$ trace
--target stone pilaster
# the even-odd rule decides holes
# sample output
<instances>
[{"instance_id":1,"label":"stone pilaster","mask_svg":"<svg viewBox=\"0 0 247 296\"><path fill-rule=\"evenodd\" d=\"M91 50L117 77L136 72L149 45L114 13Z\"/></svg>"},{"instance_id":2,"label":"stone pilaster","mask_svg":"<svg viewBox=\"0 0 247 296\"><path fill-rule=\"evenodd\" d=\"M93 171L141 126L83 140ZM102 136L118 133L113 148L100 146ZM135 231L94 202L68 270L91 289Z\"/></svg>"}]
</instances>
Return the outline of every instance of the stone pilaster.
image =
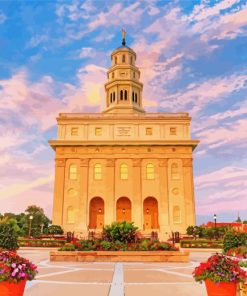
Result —
<instances>
[{"instance_id":1,"label":"stone pilaster","mask_svg":"<svg viewBox=\"0 0 247 296\"><path fill-rule=\"evenodd\" d=\"M133 189L132 216L132 220L138 228L143 229L143 218L142 191L142 178L141 173L142 159L134 159L132 160L133 168L133 174L135 181L133 184Z\"/></svg>"},{"instance_id":2,"label":"stone pilaster","mask_svg":"<svg viewBox=\"0 0 247 296\"><path fill-rule=\"evenodd\" d=\"M110 224L114 221L116 220L116 214L115 195L115 159L111 158L107 159L106 160L106 166L105 168L106 172L104 176L105 180L106 178L105 184L107 184L106 186L106 190L105 209L105 214L104 221L105 225L109 225Z\"/></svg>"}]
</instances>

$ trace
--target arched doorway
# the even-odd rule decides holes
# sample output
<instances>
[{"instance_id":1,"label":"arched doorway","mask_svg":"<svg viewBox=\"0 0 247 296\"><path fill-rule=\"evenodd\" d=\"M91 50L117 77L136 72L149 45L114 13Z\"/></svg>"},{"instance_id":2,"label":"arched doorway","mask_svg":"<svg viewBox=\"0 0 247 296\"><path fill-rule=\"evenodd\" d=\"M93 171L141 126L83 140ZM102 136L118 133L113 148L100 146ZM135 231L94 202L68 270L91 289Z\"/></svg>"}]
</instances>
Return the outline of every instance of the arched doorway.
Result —
<instances>
[{"instance_id":1,"label":"arched doorway","mask_svg":"<svg viewBox=\"0 0 247 296\"><path fill-rule=\"evenodd\" d=\"M89 213L89 228L92 229L96 229L103 228L104 224L104 201L102 198L98 197L94 197L90 202Z\"/></svg>"},{"instance_id":2,"label":"arched doorway","mask_svg":"<svg viewBox=\"0 0 247 296\"><path fill-rule=\"evenodd\" d=\"M117 200L116 222L120 222L124 221L131 222L131 201L126 197L122 197Z\"/></svg>"},{"instance_id":3,"label":"arched doorway","mask_svg":"<svg viewBox=\"0 0 247 296\"><path fill-rule=\"evenodd\" d=\"M153 197L147 197L144 201L143 206L143 210L144 226L144 230L151 229L155 229L159 228L158 221L158 204L157 200Z\"/></svg>"}]
</instances>

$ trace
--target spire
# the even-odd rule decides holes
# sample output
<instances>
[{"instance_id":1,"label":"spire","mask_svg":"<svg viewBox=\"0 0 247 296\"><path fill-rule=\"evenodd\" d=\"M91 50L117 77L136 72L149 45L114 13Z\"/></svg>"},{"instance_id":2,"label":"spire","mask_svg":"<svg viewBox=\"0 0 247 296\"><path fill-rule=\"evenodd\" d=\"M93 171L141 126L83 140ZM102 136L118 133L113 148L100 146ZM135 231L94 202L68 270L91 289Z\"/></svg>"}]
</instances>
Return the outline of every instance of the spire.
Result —
<instances>
[{"instance_id":1,"label":"spire","mask_svg":"<svg viewBox=\"0 0 247 296\"><path fill-rule=\"evenodd\" d=\"M122 45L125 46L126 44L126 32L124 28L122 28L121 32L122 30Z\"/></svg>"}]
</instances>

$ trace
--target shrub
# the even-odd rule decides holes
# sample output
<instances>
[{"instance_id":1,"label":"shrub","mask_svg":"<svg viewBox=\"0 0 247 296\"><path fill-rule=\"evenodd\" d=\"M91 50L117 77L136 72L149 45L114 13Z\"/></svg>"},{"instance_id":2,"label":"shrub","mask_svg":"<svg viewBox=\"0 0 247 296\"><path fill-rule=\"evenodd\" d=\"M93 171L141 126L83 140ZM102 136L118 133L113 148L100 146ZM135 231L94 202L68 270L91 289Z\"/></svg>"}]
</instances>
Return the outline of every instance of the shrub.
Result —
<instances>
[{"instance_id":1,"label":"shrub","mask_svg":"<svg viewBox=\"0 0 247 296\"><path fill-rule=\"evenodd\" d=\"M180 242L180 246L184 248L222 248L223 242L221 241L204 240L200 239L201 240L181 240Z\"/></svg>"},{"instance_id":2,"label":"shrub","mask_svg":"<svg viewBox=\"0 0 247 296\"><path fill-rule=\"evenodd\" d=\"M50 225L48 228L48 234L56 235L57 234L61 234L61 236L64 232L61 226L57 225Z\"/></svg>"},{"instance_id":3,"label":"shrub","mask_svg":"<svg viewBox=\"0 0 247 296\"><path fill-rule=\"evenodd\" d=\"M139 249L142 251L147 251L149 248L149 240L143 240L140 242Z\"/></svg>"},{"instance_id":4,"label":"shrub","mask_svg":"<svg viewBox=\"0 0 247 296\"><path fill-rule=\"evenodd\" d=\"M98 249L96 248L100 248L100 243L98 241L90 240L80 240L79 242L78 240L77 247L79 251L94 251Z\"/></svg>"},{"instance_id":5,"label":"shrub","mask_svg":"<svg viewBox=\"0 0 247 296\"><path fill-rule=\"evenodd\" d=\"M18 249L18 236L13 227L11 224L0 224L0 248L8 250L14 250Z\"/></svg>"},{"instance_id":6,"label":"shrub","mask_svg":"<svg viewBox=\"0 0 247 296\"><path fill-rule=\"evenodd\" d=\"M103 250L109 250L111 247L111 243L107 241L103 241L99 244L101 245Z\"/></svg>"},{"instance_id":7,"label":"shrub","mask_svg":"<svg viewBox=\"0 0 247 296\"><path fill-rule=\"evenodd\" d=\"M231 249L247 244L247 234L245 233L233 232L229 232L224 236L223 243L223 248L224 252L226 252Z\"/></svg>"},{"instance_id":8,"label":"shrub","mask_svg":"<svg viewBox=\"0 0 247 296\"><path fill-rule=\"evenodd\" d=\"M75 245L74 244L70 244L69 243L65 244L61 249L60 247L59 251L75 251L76 249Z\"/></svg>"},{"instance_id":9,"label":"shrub","mask_svg":"<svg viewBox=\"0 0 247 296\"><path fill-rule=\"evenodd\" d=\"M136 240L136 233L138 228L134 226L134 222L128 222L125 221L121 222L114 222L109 226L105 226L103 229L103 239L106 241L114 242L119 241L124 243L128 243L133 242Z\"/></svg>"},{"instance_id":10,"label":"shrub","mask_svg":"<svg viewBox=\"0 0 247 296\"><path fill-rule=\"evenodd\" d=\"M53 240L35 239L25 239L21 238L17 240L19 241L18 242L20 247L60 247L64 245L66 241L64 240Z\"/></svg>"}]
</instances>

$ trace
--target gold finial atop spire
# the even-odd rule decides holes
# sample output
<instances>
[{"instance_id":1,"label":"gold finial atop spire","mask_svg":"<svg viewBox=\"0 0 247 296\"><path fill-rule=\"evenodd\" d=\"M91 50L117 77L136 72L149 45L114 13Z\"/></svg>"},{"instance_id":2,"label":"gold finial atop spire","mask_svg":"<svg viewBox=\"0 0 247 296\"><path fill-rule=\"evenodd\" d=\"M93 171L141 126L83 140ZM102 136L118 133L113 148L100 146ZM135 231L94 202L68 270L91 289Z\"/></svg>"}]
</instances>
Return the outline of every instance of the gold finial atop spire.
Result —
<instances>
[{"instance_id":1,"label":"gold finial atop spire","mask_svg":"<svg viewBox=\"0 0 247 296\"><path fill-rule=\"evenodd\" d=\"M125 46L126 44L126 40L125 42L126 36L126 32L124 28L122 28L121 32L122 30L122 45Z\"/></svg>"}]
</instances>

